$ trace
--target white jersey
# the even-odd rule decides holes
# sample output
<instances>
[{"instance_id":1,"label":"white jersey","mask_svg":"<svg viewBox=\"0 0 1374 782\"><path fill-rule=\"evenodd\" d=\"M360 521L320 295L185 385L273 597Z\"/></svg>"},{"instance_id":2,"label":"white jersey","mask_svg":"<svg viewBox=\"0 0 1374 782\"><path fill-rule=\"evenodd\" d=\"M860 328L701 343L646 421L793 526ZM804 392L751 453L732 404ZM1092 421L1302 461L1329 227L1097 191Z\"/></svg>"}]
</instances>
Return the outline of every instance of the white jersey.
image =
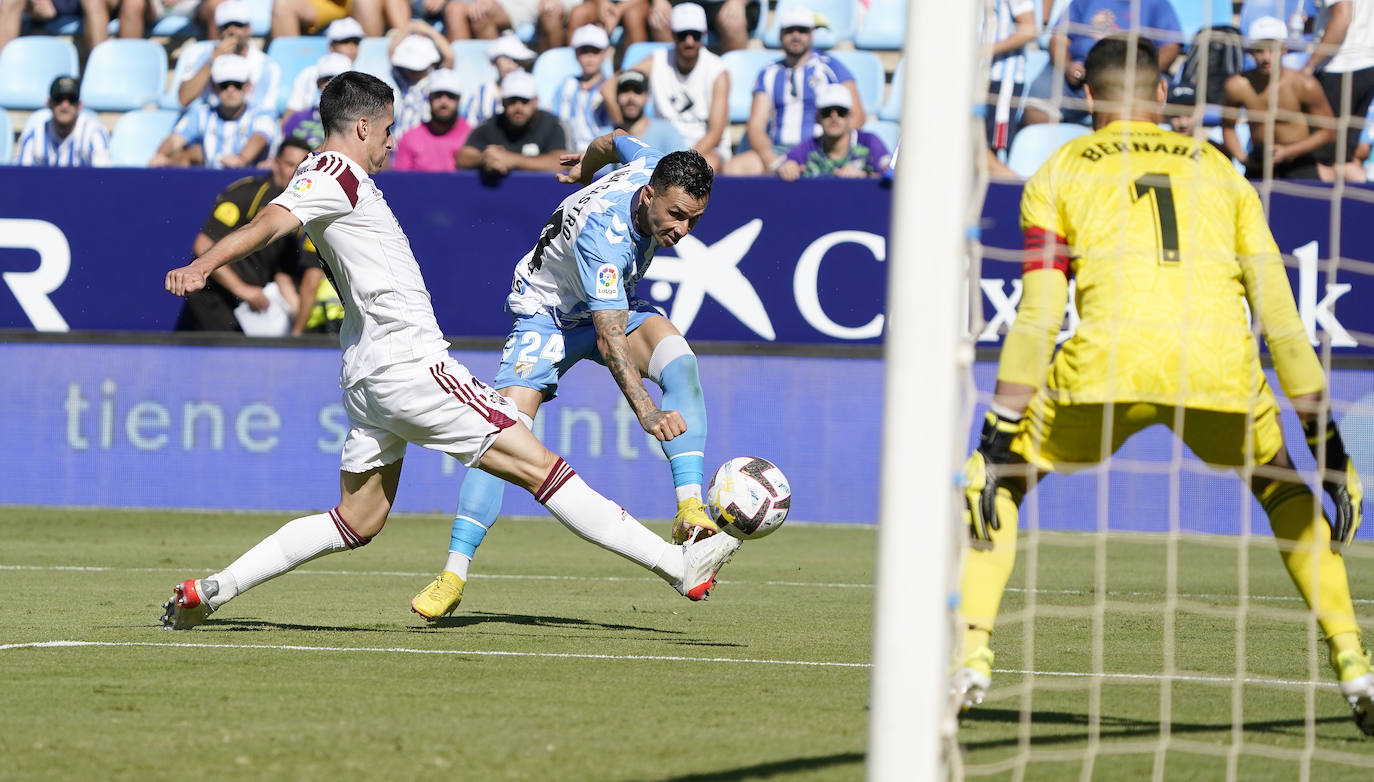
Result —
<instances>
[{"instance_id":1,"label":"white jersey","mask_svg":"<svg viewBox=\"0 0 1374 782\"><path fill-rule=\"evenodd\" d=\"M506 310L517 316L549 314L561 329L589 324L593 310L627 310L635 286L649 267L657 245L653 237L639 233L633 219L633 197L647 183L663 154L631 136L617 136L614 145L625 165L564 199L547 222L535 247L517 263Z\"/></svg>"},{"instance_id":2,"label":"white jersey","mask_svg":"<svg viewBox=\"0 0 1374 782\"><path fill-rule=\"evenodd\" d=\"M652 67L649 76L649 91L656 114L674 125L689 147L694 146L707 133L716 78L727 69L721 58L702 48L696 65L688 75L678 71L670 57L671 48L660 48L652 53ZM724 161L730 158L730 135L727 127L716 149Z\"/></svg>"},{"instance_id":3,"label":"white jersey","mask_svg":"<svg viewBox=\"0 0 1374 782\"><path fill-rule=\"evenodd\" d=\"M22 166L88 166L103 167L111 165L108 136L96 115L84 110L79 113L70 133L64 137L58 137L52 119L51 109L41 109L32 114L19 138L19 149L15 162Z\"/></svg>"},{"instance_id":4,"label":"white jersey","mask_svg":"<svg viewBox=\"0 0 1374 782\"><path fill-rule=\"evenodd\" d=\"M1343 73L1374 67L1374 0L1316 0L1318 18L1314 30L1315 38L1320 39L1329 22L1332 6L1342 2L1349 3L1351 11L1351 21L1344 40L1337 52L1323 69L1331 73Z\"/></svg>"},{"instance_id":5,"label":"white jersey","mask_svg":"<svg viewBox=\"0 0 1374 782\"><path fill-rule=\"evenodd\" d=\"M343 304L345 315L340 334L343 363L339 384L346 389L387 366L430 358L446 351L449 346L437 324L421 272L404 232L370 176L348 157L333 151L308 157L284 192L271 202L289 209L300 221L326 265L326 271Z\"/></svg>"}]
</instances>

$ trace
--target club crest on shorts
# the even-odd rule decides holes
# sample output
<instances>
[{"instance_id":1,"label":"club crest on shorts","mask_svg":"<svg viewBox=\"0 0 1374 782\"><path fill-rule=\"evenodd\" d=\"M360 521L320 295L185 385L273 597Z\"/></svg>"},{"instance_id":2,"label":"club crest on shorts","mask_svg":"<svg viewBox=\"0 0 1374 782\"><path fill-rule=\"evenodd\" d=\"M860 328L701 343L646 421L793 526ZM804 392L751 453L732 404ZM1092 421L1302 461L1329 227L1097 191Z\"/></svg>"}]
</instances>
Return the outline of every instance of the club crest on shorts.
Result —
<instances>
[{"instance_id":1,"label":"club crest on shorts","mask_svg":"<svg viewBox=\"0 0 1374 782\"><path fill-rule=\"evenodd\" d=\"M597 272L595 297L603 299L617 298L619 293L618 283L619 279L619 270L612 264L607 263L600 266Z\"/></svg>"},{"instance_id":2,"label":"club crest on shorts","mask_svg":"<svg viewBox=\"0 0 1374 782\"><path fill-rule=\"evenodd\" d=\"M534 368L534 363L530 362L518 361L515 365L514 370L517 377L522 379L526 379L531 375Z\"/></svg>"}]
</instances>

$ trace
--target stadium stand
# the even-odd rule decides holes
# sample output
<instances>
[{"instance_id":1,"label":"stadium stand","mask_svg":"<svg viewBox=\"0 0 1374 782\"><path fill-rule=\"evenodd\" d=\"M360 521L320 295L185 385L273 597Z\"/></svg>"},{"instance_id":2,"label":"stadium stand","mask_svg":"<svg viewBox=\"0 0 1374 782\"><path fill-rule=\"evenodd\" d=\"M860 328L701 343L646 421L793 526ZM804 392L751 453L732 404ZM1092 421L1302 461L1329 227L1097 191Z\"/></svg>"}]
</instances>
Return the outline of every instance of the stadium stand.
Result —
<instances>
[{"instance_id":1,"label":"stadium stand","mask_svg":"<svg viewBox=\"0 0 1374 782\"><path fill-rule=\"evenodd\" d=\"M362 39L354 65L356 70L374 75L390 83L392 82L390 61L388 52L390 41L384 37L370 37Z\"/></svg>"},{"instance_id":2,"label":"stadium stand","mask_svg":"<svg viewBox=\"0 0 1374 782\"><path fill-rule=\"evenodd\" d=\"M250 20L250 27L252 35L256 37L264 37L270 34L273 5L273 0L245 0L249 8Z\"/></svg>"},{"instance_id":3,"label":"stadium stand","mask_svg":"<svg viewBox=\"0 0 1374 782\"><path fill-rule=\"evenodd\" d=\"M887 98L877 113L878 119L885 121L900 122L903 100L902 101L904 65L905 59L899 61L893 72L892 79Z\"/></svg>"},{"instance_id":4,"label":"stadium stand","mask_svg":"<svg viewBox=\"0 0 1374 782\"><path fill-rule=\"evenodd\" d=\"M648 42L637 42L627 45L621 66L622 70L629 69L651 56L655 50L672 48L674 44L670 42L646 41Z\"/></svg>"},{"instance_id":5,"label":"stadium stand","mask_svg":"<svg viewBox=\"0 0 1374 782\"><path fill-rule=\"evenodd\" d=\"M854 45L860 49L891 51L898 51L902 49L906 33L908 0L871 0L868 10L854 37Z\"/></svg>"},{"instance_id":6,"label":"stadium stand","mask_svg":"<svg viewBox=\"0 0 1374 782\"><path fill-rule=\"evenodd\" d=\"M883 89L886 81L885 72L881 59L873 52L856 49L837 49L826 53L839 61L851 71L855 79L856 87L866 113L870 114L881 106L883 98Z\"/></svg>"},{"instance_id":7,"label":"stadium stand","mask_svg":"<svg viewBox=\"0 0 1374 782\"><path fill-rule=\"evenodd\" d=\"M76 47L69 39L49 36L27 36L15 39L0 52L0 107L7 109L39 109L47 104L49 85L59 76L78 76L79 68Z\"/></svg>"},{"instance_id":8,"label":"stadium stand","mask_svg":"<svg viewBox=\"0 0 1374 782\"><path fill-rule=\"evenodd\" d=\"M888 150L889 154L895 149L900 135L900 127L897 122L883 121L875 121L865 125L862 129L878 136L884 143Z\"/></svg>"},{"instance_id":9,"label":"stadium stand","mask_svg":"<svg viewBox=\"0 0 1374 782\"><path fill-rule=\"evenodd\" d=\"M1030 177L1059 146L1075 138L1088 134L1092 131L1086 126L1070 123L1041 123L1027 126L1019 130L1013 139L1006 164L1021 177Z\"/></svg>"},{"instance_id":10,"label":"stadium stand","mask_svg":"<svg viewBox=\"0 0 1374 782\"><path fill-rule=\"evenodd\" d=\"M193 63L202 59L207 52L214 48L216 42L212 40L190 41L181 48L173 67L173 73L168 74L166 81L166 88L160 95L158 102L160 108L179 111L184 108L181 104L177 93L175 77L175 68L184 62Z\"/></svg>"},{"instance_id":11,"label":"stadium stand","mask_svg":"<svg viewBox=\"0 0 1374 782\"><path fill-rule=\"evenodd\" d=\"M328 40L323 36L293 36L273 39L266 50L268 55L277 63L281 70L281 77L278 104L275 109L279 115L284 111L297 75L307 67L312 65L328 52Z\"/></svg>"},{"instance_id":12,"label":"stadium stand","mask_svg":"<svg viewBox=\"0 0 1374 782\"><path fill-rule=\"evenodd\" d=\"M111 135L110 146L111 164L117 167L145 167L156 152L162 140L168 135L179 116L179 112L165 109L146 109L127 112L120 116Z\"/></svg>"},{"instance_id":13,"label":"stadium stand","mask_svg":"<svg viewBox=\"0 0 1374 782\"><path fill-rule=\"evenodd\" d=\"M731 123L742 123L748 120L753 99L752 94L754 85L760 70L768 64L776 61L784 55L781 50L761 49L746 49L729 52L721 56L730 75L729 111Z\"/></svg>"},{"instance_id":14,"label":"stadium stand","mask_svg":"<svg viewBox=\"0 0 1374 782\"><path fill-rule=\"evenodd\" d=\"M129 111L157 101L162 93L168 76L168 62L166 52L162 45L146 39L108 39L97 46L90 54L82 80L81 97L85 107L95 111Z\"/></svg>"},{"instance_id":15,"label":"stadium stand","mask_svg":"<svg viewBox=\"0 0 1374 782\"><path fill-rule=\"evenodd\" d=\"M855 35L858 17L858 4L856 0L778 0L773 12L772 21L767 27L762 38L764 45L769 48L778 48L780 44L780 30L778 20L783 9L792 6L799 6L813 10L823 17L828 26L815 28L813 39L814 48L821 50L829 49L840 43L851 41Z\"/></svg>"},{"instance_id":16,"label":"stadium stand","mask_svg":"<svg viewBox=\"0 0 1374 782\"><path fill-rule=\"evenodd\" d=\"M0 165L7 165L12 164L15 144L15 136L8 110L0 109L0 140L4 140L0 145Z\"/></svg>"},{"instance_id":17,"label":"stadium stand","mask_svg":"<svg viewBox=\"0 0 1374 782\"><path fill-rule=\"evenodd\" d=\"M534 64L532 71L538 90L538 97L542 108L548 109L553 104L553 97L558 86L566 77L578 75L581 71L572 47L558 47L547 50L539 55ZM608 78L614 73L609 55L603 63L602 71Z\"/></svg>"},{"instance_id":18,"label":"stadium stand","mask_svg":"<svg viewBox=\"0 0 1374 782\"><path fill-rule=\"evenodd\" d=\"M1183 38L1181 42L1185 50L1191 43L1193 38L1200 29L1217 25L1230 25L1233 14L1231 0L1171 0L1179 20Z\"/></svg>"},{"instance_id":19,"label":"stadium stand","mask_svg":"<svg viewBox=\"0 0 1374 782\"><path fill-rule=\"evenodd\" d=\"M485 83L495 83L498 79L498 71L488 58L487 49L492 42L487 40L463 40L450 42L454 55L453 70L458 73L461 92L461 97L465 98L475 92L479 86Z\"/></svg>"}]
</instances>

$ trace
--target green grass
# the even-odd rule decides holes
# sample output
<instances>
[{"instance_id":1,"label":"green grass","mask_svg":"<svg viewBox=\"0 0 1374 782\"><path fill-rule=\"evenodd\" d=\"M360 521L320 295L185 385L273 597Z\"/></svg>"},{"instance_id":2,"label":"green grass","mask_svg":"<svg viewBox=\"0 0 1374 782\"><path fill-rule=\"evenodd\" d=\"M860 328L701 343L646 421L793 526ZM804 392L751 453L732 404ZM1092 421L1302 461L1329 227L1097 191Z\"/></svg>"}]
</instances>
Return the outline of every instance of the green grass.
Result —
<instances>
[{"instance_id":1,"label":"green grass","mask_svg":"<svg viewBox=\"0 0 1374 782\"><path fill-rule=\"evenodd\" d=\"M634 567L581 541L551 521L503 522L484 546L459 613L431 628L408 611L408 601L442 561L449 520L438 517L397 517L371 547L315 561L238 599L193 632L170 634L156 628L157 605L177 580L221 567L285 520L285 516L6 508L0 510L0 645L76 640L102 645L0 649L0 778L180 779L205 776L250 779L671 780L857 780L865 774L874 530L796 525L740 551L711 602L692 605ZM1235 779L1371 779L1374 744L1361 738L1331 684L1324 658L1309 651L1309 627L1270 543L1252 545L1246 644L1241 733L1232 735L1237 549L1231 538L1187 538L1177 547L1178 605L1169 611L1164 596L1168 546L1156 538L1115 538L1106 550L1106 594L1095 600L1095 537L1045 534L1038 539L1033 656L1027 654L1025 552L1004 603L992 696L961 722L962 765L971 778L1051 780L1078 779L1122 780L1148 778L1160 762L1164 779L1225 779L1228 751L1236 750ZM1061 676L1094 671L1093 605L1103 606L1101 671L1142 678ZM1362 550L1350 566L1356 596L1374 596L1374 569ZM1161 685L1166 631L1172 638L1174 673L1195 678ZM1168 748L1161 753L1160 713L1169 699ZM1306 681L1311 668L1322 684L1314 689L1279 681Z\"/></svg>"}]
</instances>

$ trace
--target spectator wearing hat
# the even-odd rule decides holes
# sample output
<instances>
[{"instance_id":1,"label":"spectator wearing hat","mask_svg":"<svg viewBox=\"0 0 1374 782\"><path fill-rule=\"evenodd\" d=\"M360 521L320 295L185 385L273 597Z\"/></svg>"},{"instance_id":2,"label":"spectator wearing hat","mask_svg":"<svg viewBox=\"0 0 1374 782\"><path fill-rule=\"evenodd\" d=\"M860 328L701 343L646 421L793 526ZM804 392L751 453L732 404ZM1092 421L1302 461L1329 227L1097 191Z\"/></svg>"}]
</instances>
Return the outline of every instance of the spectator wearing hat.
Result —
<instances>
[{"instance_id":1,"label":"spectator wearing hat","mask_svg":"<svg viewBox=\"0 0 1374 782\"><path fill-rule=\"evenodd\" d=\"M564 171L559 158L568 152L567 133L559 119L551 113L539 109L536 85L533 75L515 70L504 78L500 86L503 97L503 111L475 128L468 137L457 158L458 168L477 169L490 176L503 176L513 170Z\"/></svg>"},{"instance_id":2,"label":"spectator wearing hat","mask_svg":"<svg viewBox=\"0 0 1374 782\"><path fill-rule=\"evenodd\" d=\"M319 94L332 78L351 69L351 63L345 55L338 53L329 53L320 58L311 69L316 77L314 103L309 107L288 114L282 125L282 140L294 138L304 143L308 149L313 150L323 143L325 133L318 106Z\"/></svg>"},{"instance_id":3,"label":"spectator wearing hat","mask_svg":"<svg viewBox=\"0 0 1374 782\"><path fill-rule=\"evenodd\" d=\"M568 12L568 29L573 31L588 24L598 25L609 34L613 33L618 26L623 29L620 45L625 46L630 44L649 40L648 20L649 8L649 0L583 0Z\"/></svg>"},{"instance_id":4,"label":"spectator wearing hat","mask_svg":"<svg viewBox=\"0 0 1374 782\"><path fill-rule=\"evenodd\" d=\"M647 76L655 114L675 128L689 146L703 155L715 170L720 170L730 158L729 107L730 76L722 59L704 47L704 38L707 27L707 14L697 3L684 3L673 7L671 23L675 41L672 49L660 49L630 68ZM603 87L603 93L609 101L612 120L618 124L623 121L607 87Z\"/></svg>"},{"instance_id":5,"label":"spectator wearing hat","mask_svg":"<svg viewBox=\"0 0 1374 782\"><path fill-rule=\"evenodd\" d=\"M1313 31L1317 39L1313 52L1302 68L1303 73L1316 76L1334 113L1346 127L1343 137L1334 142L1316 153L1323 180L1334 181L1336 168L1343 169L1345 181L1365 182L1364 170L1354 154L1359 141L1364 120L1374 99L1374 3L1369 0L1315 0L1316 17Z\"/></svg>"},{"instance_id":6,"label":"spectator wearing hat","mask_svg":"<svg viewBox=\"0 0 1374 782\"><path fill-rule=\"evenodd\" d=\"M242 168L252 166L262 159L278 137L279 129L275 116L267 110L250 106L247 99L251 91L251 69L246 57L225 53L212 62L211 79L215 100L194 105L179 119L150 162L149 167L203 165L208 168Z\"/></svg>"},{"instance_id":7,"label":"spectator wearing hat","mask_svg":"<svg viewBox=\"0 0 1374 782\"><path fill-rule=\"evenodd\" d=\"M457 72L449 69L438 69L429 75L427 81L430 115L429 120L409 130L397 140L392 168L396 170L450 172L455 170L458 153L471 132L471 126L458 114L461 85Z\"/></svg>"},{"instance_id":8,"label":"spectator wearing hat","mask_svg":"<svg viewBox=\"0 0 1374 782\"><path fill-rule=\"evenodd\" d=\"M1223 140L1227 153L1246 166L1246 178L1262 179L1268 164L1274 179L1321 179L1316 154L1334 142L1337 135L1334 127L1311 127L1311 118L1331 120L1333 112L1319 81L1307 72L1284 69L1281 63L1289 28L1281 18L1268 16L1256 19L1247 30L1249 51L1255 62L1254 68L1229 77L1224 84L1225 106L1232 108L1244 108L1251 131L1251 148L1246 151L1235 131L1236 112L1226 111L1222 121ZM1363 168L1356 168L1357 181L1364 181ZM1273 146L1265 146L1272 133Z\"/></svg>"},{"instance_id":9,"label":"spectator wearing hat","mask_svg":"<svg viewBox=\"0 0 1374 782\"><path fill-rule=\"evenodd\" d=\"M417 19L409 24L410 33L396 38L391 45L389 54L392 67L392 77L401 96L395 107L395 126L393 133L398 138L410 129L428 120L428 97L424 79L436 68L450 68L453 63L452 47L433 27Z\"/></svg>"},{"instance_id":10,"label":"spectator wearing hat","mask_svg":"<svg viewBox=\"0 0 1374 782\"><path fill-rule=\"evenodd\" d=\"M280 66L262 51L250 45L250 10L245 0L221 0L213 11L214 28L218 34L218 44L201 58L188 61L184 58L178 62L172 78L182 107L188 106L199 97L211 102L215 101L215 94L211 87L211 64L218 57L231 54L238 55L246 60L250 69L250 80L255 87L249 105L265 107L275 111L278 101L281 77Z\"/></svg>"},{"instance_id":11,"label":"spectator wearing hat","mask_svg":"<svg viewBox=\"0 0 1374 782\"><path fill-rule=\"evenodd\" d=\"M347 65L343 70L349 70L356 60L361 41L364 35L361 25L352 17L345 17L331 22L325 30L325 36L328 42L328 53L324 56L339 55L344 58ZM317 107L323 77L317 69L323 58L318 63L307 66L299 72L293 83L286 107L288 114ZM335 71L330 77L344 71Z\"/></svg>"},{"instance_id":12,"label":"spectator wearing hat","mask_svg":"<svg viewBox=\"0 0 1374 782\"><path fill-rule=\"evenodd\" d=\"M671 123L662 120L654 121L645 113L648 97L649 80L641 71L627 70L618 74L615 80L615 100L621 120L615 126L638 138L646 144L665 153L689 148L682 136Z\"/></svg>"},{"instance_id":13,"label":"spectator wearing hat","mask_svg":"<svg viewBox=\"0 0 1374 782\"><path fill-rule=\"evenodd\" d=\"M110 165L109 139L98 118L93 113L83 110L79 95L79 82L72 77L62 76L51 82L47 108L33 112L20 135L16 164L23 166L91 166L102 167Z\"/></svg>"},{"instance_id":14,"label":"spectator wearing hat","mask_svg":"<svg viewBox=\"0 0 1374 782\"><path fill-rule=\"evenodd\" d=\"M821 132L818 136L805 140L788 151L783 162L777 169L778 176L785 181L794 181L803 177L875 178L882 176L889 163L888 151L880 138L873 134L850 126L849 119L854 103L850 91L840 84L826 84L817 90L816 103L817 109L816 120Z\"/></svg>"},{"instance_id":15,"label":"spectator wearing hat","mask_svg":"<svg viewBox=\"0 0 1374 782\"><path fill-rule=\"evenodd\" d=\"M720 53L747 47L751 33L755 28L763 11L762 3L758 0L691 0L692 4L702 7L707 17L707 29L718 36ZM672 41L677 32L672 23L672 11L688 0L651 0L649 23L651 34L655 40Z\"/></svg>"},{"instance_id":16,"label":"spectator wearing hat","mask_svg":"<svg viewBox=\"0 0 1374 782\"><path fill-rule=\"evenodd\" d=\"M555 89L551 111L563 121L569 132L569 143L572 150L580 152L594 139L608 131L612 120L603 105L605 101L600 87L608 81L602 70L610 44L607 32L597 25L586 25L574 31L571 41L580 69L579 75L566 77Z\"/></svg>"},{"instance_id":17,"label":"spectator wearing hat","mask_svg":"<svg viewBox=\"0 0 1374 782\"><path fill-rule=\"evenodd\" d=\"M529 72L537 55L527 47L513 34L506 34L494 40L487 48L487 56L497 71L497 80L480 85L467 96L460 111L471 126L475 127L501 111L501 97L499 83L506 75L517 70Z\"/></svg>"},{"instance_id":18,"label":"spectator wearing hat","mask_svg":"<svg viewBox=\"0 0 1374 782\"><path fill-rule=\"evenodd\" d=\"M567 39L566 26L569 10L581 0L467 0L468 23L472 37L482 39L495 39L502 31L515 29L526 23L535 25L539 50L562 47Z\"/></svg>"},{"instance_id":19,"label":"spectator wearing hat","mask_svg":"<svg viewBox=\"0 0 1374 782\"><path fill-rule=\"evenodd\" d=\"M851 93L851 107L848 116L851 127L860 128L866 119L852 75L842 63L812 48L815 12L799 6L788 6L779 13L783 58L762 68L755 82L752 105L746 133L749 149L735 156L726 167L726 174L755 175L777 170L782 164L786 150L816 135L816 98L818 90L826 84L841 84Z\"/></svg>"},{"instance_id":20,"label":"spectator wearing hat","mask_svg":"<svg viewBox=\"0 0 1374 782\"><path fill-rule=\"evenodd\" d=\"M1170 39L1154 38L1160 71L1166 73L1180 50L1181 26L1170 0L1073 0L1055 23L1050 48L1052 67L1046 67L1026 89L1022 125L1052 122L1085 123L1089 118L1083 87L1085 76L1084 61L1088 52L1097 41L1112 34L1133 30L1148 30L1157 35L1162 33Z\"/></svg>"},{"instance_id":21,"label":"spectator wearing hat","mask_svg":"<svg viewBox=\"0 0 1374 782\"><path fill-rule=\"evenodd\" d=\"M407 0L274 0L272 7L271 34L272 38L310 34L318 34L336 20L351 17L357 21L367 37L383 36L387 29L403 29L411 20L411 9Z\"/></svg>"}]
</instances>

